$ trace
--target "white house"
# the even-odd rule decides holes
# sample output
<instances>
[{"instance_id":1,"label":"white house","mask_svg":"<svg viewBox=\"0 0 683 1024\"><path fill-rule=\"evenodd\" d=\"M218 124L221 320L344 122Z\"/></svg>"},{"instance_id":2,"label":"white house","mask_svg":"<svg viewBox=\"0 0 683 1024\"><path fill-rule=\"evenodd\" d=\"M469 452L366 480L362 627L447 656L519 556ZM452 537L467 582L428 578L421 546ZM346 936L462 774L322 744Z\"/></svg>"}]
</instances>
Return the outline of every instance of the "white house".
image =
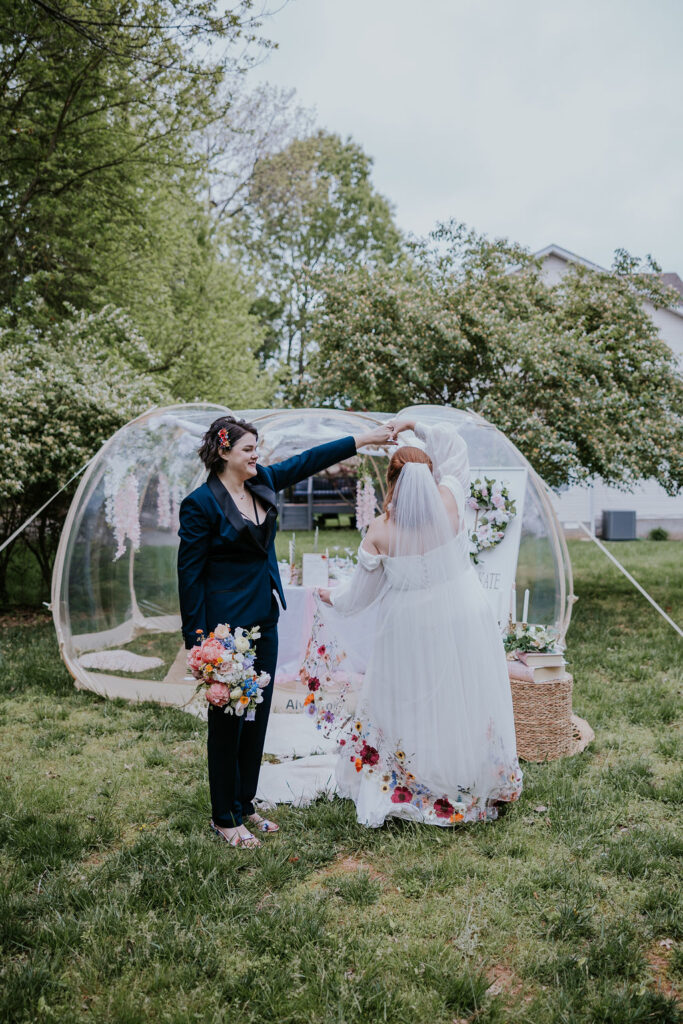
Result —
<instances>
[{"instance_id":1,"label":"white house","mask_svg":"<svg viewBox=\"0 0 683 1024\"><path fill-rule=\"evenodd\" d=\"M661 486L652 480L644 481L634 492L623 492L598 480L589 485L571 487L552 497L560 521L565 523L576 522L592 523L597 533L601 532L603 510L635 510L637 519L638 536L646 536L653 527L660 526L668 530L671 536L683 538L683 495L673 497L667 494ZM683 370L683 282L677 273L666 273L661 275L665 282L681 294L681 304L671 309L656 309L646 302L645 307L658 329L662 339L676 355ZM549 285L557 283L567 271L570 264L579 264L590 269L604 271L605 269L556 245L550 245L534 254L542 261L542 276Z\"/></svg>"}]
</instances>

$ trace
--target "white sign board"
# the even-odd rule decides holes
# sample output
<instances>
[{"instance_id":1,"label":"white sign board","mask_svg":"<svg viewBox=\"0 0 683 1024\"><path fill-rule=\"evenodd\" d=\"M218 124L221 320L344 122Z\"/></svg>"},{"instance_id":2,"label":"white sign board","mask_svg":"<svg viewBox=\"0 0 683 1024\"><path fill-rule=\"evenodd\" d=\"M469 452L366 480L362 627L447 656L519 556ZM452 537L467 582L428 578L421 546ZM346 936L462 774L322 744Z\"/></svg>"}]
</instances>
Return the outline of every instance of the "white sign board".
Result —
<instances>
[{"instance_id":1,"label":"white sign board","mask_svg":"<svg viewBox=\"0 0 683 1024\"><path fill-rule=\"evenodd\" d=\"M519 551L527 476L527 468L500 468L470 467L470 481L489 479L497 481L508 488L510 498L515 500L516 510L514 518L508 523L504 537L495 547L484 549L478 553L478 563L474 567L491 602L497 618L502 627L509 617L511 589L515 578ZM465 518L469 535L474 531L477 514L473 509L467 508Z\"/></svg>"},{"instance_id":2,"label":"white sign board","mask_svg":"<svg viewBox=\"0 0 683 1024\"><path fill-rule=\"evenodd\" d=\"M321 587L326 589L329 585L329 561L325 555L312 553L307 553L302 555L303 573L303 586L306 587L316 588Z\"/></svg>"}]
</instances>

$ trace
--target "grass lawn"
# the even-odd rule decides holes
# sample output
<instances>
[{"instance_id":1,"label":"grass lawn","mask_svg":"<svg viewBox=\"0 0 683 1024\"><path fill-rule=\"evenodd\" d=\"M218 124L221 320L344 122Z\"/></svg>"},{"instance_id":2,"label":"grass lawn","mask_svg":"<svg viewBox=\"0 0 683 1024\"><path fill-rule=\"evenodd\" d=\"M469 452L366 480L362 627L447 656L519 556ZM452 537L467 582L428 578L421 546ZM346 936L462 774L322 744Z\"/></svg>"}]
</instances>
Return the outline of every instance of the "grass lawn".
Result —
<instances>
[{"instance_id":1,"label":"grass lawn","mask_svg":"<svg viewBox=\"0 0 683 1024\"><path fill-rule=\"evenodd\" d=\"M577 712L595 728L596 742L578 757L546 765L526 765L524 796L499 822L446 830L395 823L374 831L358 826L350 802L321 800L307 809L278 809L281 831L256 852L231 850L210 838L204 727L180 711L110 702L75 690L58 657L50 622L6 627L1 642L0 943L0 1020L4 1022L286 1022L290 1024L450 1024L455 1021L548 1024L627 1024L681 1021L675 994L683 992L683 910L680 889L681 738L675 727L680 708L680 639L592 544L570 543L579 597L569 637ZM676 620L683 620L679 543L643 541L612 546L624 563Z\"/></svg>"}]
</instances>

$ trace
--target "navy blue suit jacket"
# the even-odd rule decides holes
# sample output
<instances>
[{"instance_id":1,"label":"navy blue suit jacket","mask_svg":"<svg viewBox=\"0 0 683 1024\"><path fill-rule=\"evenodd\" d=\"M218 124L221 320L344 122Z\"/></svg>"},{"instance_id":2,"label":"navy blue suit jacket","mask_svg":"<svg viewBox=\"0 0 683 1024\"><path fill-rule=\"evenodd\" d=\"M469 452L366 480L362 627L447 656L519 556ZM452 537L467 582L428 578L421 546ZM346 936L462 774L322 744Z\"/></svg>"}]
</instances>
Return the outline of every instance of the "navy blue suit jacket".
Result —
<instances>
[{"instance_id":1,"label":"navy blue suit jacket","mask_svg":"<svg viewBox=\"0 0 683 1024\"><path fill-rule=\"evenodd\" d=\"M208 480L184 499L180 508L178 575L183 637L188 648L196 642L198 629L207 634L221 622L246 628L272 620L272 592L276 590L284 607L285 603L275 550L277 492L355 454L355 438L349 437L314 447L294 457L267 467L258 465L256 477L246 481L245 487L257 497L266 511L266 531L259 530L244 520L226 489L215 474L210 474Z\"/></svg>"}]
</instances>

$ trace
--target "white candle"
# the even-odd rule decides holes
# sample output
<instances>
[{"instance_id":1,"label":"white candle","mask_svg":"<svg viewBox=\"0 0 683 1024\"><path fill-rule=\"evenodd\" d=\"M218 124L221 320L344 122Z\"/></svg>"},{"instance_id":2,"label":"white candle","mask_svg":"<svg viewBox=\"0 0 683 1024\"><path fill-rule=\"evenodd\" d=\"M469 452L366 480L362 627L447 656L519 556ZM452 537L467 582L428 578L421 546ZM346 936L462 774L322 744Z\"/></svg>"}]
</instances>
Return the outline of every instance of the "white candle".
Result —
<instances>
[{"instance_id":1,"label":"white candle","mask_svg":"<svg viewBox=\"0 0 683 1024\"><path fill-rule=\"evenodd\" d=\"M294 541L290 539L289 546L289 562L290 566L294 564Z\"/></svg>"},{"instance_id":2,"label":"white candle","mask_svg":"<svg viewBox=\"0 0 683 1024\"><path fill-rule=\"evenodd\" d=\"M318 544L319 528L318 526L315 527L314 542L314 551L317 552L318 548Z\"/></svg>"},{"instance_id":3,"label":"white candle","mask_svg":"<svg viewBox=\"0 0 683 1024\"><path fill-rule=\"evenodd\" d=\"M529 597L529 591L527 588L524 593L523 613L522 620L524 624L528 623Z\"/></svg>"},{"instance_id":4,"label":"white candle","mask_svg":"<svg viewBox=\"0 0 683 1024\"><path fill-rule=\"evenodd\" d=\"M514 580L511 587L510 596L510 609L509 611L510 619L513 623L516 622L516 588Z\"/></svg>"}]
</instances>

